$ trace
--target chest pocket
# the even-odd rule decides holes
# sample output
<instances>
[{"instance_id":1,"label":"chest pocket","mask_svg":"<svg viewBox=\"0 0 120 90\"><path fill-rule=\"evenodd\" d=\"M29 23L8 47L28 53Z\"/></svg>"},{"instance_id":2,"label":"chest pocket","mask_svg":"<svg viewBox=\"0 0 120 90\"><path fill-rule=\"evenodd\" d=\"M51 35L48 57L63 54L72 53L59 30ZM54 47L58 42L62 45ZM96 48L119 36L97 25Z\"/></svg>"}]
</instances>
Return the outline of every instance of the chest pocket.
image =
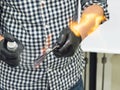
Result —
<instances>
[{"instance_id":1,"label":"chest pocket","mask_svg":"<svg viewBox=\"0 0 120 90\"><path fill-rule=\"evenodd\" d=\"M39 19L41 17L40 14L40 7L39 0L4 0L3 2L7 4L5 5L9 8L8 9L10 8L12 10L8 10L12 12L11 13L16 17L14 18L20 19L26 22L31 23L36 23L40 22Z\"/></svg>"}]
</instances>

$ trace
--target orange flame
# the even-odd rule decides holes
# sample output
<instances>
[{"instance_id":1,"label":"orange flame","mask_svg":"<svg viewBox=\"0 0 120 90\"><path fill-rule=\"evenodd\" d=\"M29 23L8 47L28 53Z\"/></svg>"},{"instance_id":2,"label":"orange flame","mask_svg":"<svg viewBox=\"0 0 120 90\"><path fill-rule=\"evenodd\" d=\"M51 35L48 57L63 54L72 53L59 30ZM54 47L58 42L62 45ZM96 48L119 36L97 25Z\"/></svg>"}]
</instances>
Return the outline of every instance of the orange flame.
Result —
<instances>
[{"instance_id":1,"label":"orange flame","mask_svg":"<svg viewBox=\"0 0 120 90\"><path fill-rule=\"evenodd\" d=\"M82 17L79 23L75 21L70 21L69 26L71 30L76 36L80 37L80 31L81 27L89 27L89 31L88 29L87 34L89 34L96 30L96 29L100 24L101 22L105 20L105 16L100 16L96 14L88 14L86 15L82 15ZM94 20L96 21L93 21ZM94 22L94 23L93 24L93 22ZM92 26L92 27L91 28L91 26Z\"/></svg>"}]
</instances>

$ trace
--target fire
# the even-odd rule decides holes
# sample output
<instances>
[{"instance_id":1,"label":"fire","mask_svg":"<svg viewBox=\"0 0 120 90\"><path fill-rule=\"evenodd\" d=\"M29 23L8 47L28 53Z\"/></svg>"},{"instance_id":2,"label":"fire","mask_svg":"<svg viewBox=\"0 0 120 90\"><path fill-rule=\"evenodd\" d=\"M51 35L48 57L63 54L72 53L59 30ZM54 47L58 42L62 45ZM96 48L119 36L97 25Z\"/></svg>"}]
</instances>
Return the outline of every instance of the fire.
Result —
<instances>
[{"instance_id":1,"label":"fire","mask_svg":"<svg viewBox=\"0 0 120 90\"><path fill-rule=\"evenodd\" d=\"M89 28L89 31L88 29L87 34L89 34L96 30L96 29L101 23L101 22L105 20L105 16L100 16L96 14L88 14L86 15L82 15L82 17L80 21L81 22L71 21L70 20L69 26L71 30L76 36L80 37L80 30L83 26L84 27ZM96 21L93 21L94 20ZM88 27L86 27L86 26L87 26ZM92 26L92 27L91 28L91 26ZM86 32L86 31L85 30L85 32Z\"/></svg>"}]
</instances>

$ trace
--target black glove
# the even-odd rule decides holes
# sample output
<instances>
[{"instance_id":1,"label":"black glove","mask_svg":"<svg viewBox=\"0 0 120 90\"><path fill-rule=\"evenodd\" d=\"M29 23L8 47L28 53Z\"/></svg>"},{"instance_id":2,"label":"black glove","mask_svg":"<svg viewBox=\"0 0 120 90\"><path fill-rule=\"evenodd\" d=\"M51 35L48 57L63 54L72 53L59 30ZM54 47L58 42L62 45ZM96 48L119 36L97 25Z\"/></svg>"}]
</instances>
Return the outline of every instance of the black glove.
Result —
<instances>
[{"instance_id":1,"label":"black glove","mask_svg":"<svg viewBox=\"0 0 120 90\"><path fill-rule=\"evenodd\" d=\"M23 48L23 46L20 41L19 41L11 35L7 33L4 34L4 38L1 42L0 40L0 60L2 60L8 64L9 65L13 67L18 66L20 61L20 53L22 52ZM7 43L10 42L14 42L15 41L16 42L18 46L16 50L15 51L11 51L7 49Z\"/></svg>"},{"instance_id":2,"label":"black glove","mask_svg":"<svg viewBox=\"0 0 120 90\"><path fill-rule=\"evenodd\" d=\"M73 55L74 55L74 54L80 43L82 39L81 37L74 36L76 35L71 31L69 27L65 28L67 29L62 30L61 34L60 32L60 37L58 39L57 44L60 46L53 51L53 52L55 56L60 57L69 57Z\"/></svg>"}]
</instances>

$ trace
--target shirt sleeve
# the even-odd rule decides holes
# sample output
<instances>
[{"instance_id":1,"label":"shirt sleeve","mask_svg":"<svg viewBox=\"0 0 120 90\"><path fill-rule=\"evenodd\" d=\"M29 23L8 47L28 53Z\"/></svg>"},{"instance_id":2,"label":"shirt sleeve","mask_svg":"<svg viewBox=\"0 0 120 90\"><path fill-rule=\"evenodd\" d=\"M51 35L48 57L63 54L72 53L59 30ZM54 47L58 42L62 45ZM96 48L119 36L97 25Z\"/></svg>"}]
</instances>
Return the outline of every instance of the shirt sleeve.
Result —
<instances>
[{"instance_id":1,"label":"shirt sleeve","mask_svg":"<svg viewBox=\"0 0 120 90\"><path fill-rule=\"evenodd\" d=\"M108 7L107 0L81 0L81 9L82 11L89 6L92 5L96 4L102 7L104 11L104 15L105 15L107 21L109 18ZM81 13L82 13L82 12L81 11Z\"/></svg>"}]
</instances>

